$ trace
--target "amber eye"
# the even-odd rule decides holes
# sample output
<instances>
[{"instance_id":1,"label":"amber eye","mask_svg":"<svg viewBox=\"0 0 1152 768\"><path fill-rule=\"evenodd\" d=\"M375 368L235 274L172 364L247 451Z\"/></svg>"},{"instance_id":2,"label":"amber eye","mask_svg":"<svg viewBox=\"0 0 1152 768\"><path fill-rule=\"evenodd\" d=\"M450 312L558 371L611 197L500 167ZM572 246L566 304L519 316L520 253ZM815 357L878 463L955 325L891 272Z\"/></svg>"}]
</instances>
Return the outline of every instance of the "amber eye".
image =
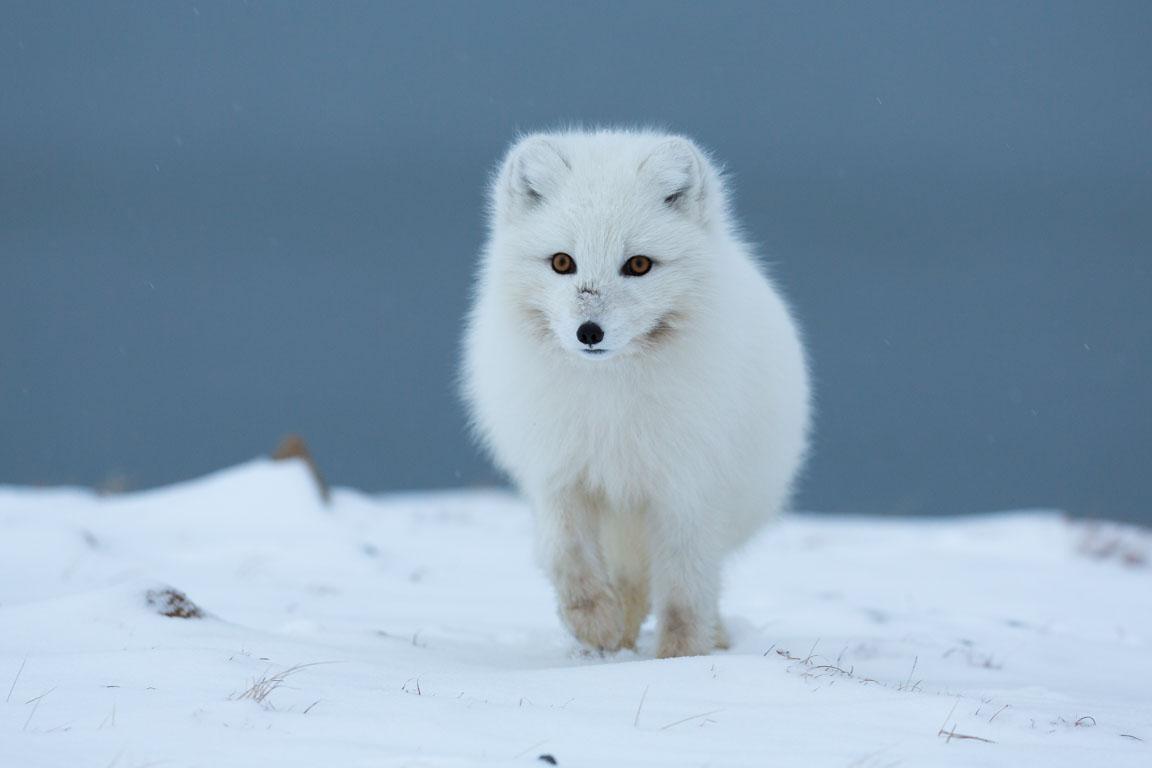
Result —
<instances>
[{"instance_id":1,"label":"amber eye","mask_svg":"<svg viewBox=\"0 0 1152 768\"><path fill-rule=\"evenodd\" d=\"M551 264L554 271L559 274L570 274L575 273L576 269L575 263L571 256L565 253L557 253L552 256Z\"/></svg>"},{"instance_id":2,"label":"amber eye","mask_svg":"<svg viewBox=\"0 0 1152 768\"><path fill-rule=\"evenodd\" d=\"M649 257L637 255L630 258L621 269L621 273L626 276L642 276L649 272L652 266L652 261Z\"/></svg>"}]
</instances>

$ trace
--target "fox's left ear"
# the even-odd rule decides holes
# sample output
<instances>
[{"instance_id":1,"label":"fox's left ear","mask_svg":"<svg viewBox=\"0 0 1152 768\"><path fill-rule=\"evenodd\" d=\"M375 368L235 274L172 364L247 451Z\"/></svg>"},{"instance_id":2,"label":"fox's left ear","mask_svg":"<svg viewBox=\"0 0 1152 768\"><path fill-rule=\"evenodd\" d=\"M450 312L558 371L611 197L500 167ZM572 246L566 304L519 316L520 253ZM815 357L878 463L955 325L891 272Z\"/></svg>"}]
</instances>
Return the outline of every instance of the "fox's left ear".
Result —
<instances>
[{"instance_id":1,"label":"fox's left ear","mask_svg":"<svg viewBox=\"0 0 1152 768\"><path fill-rule=\"evenodd\" d=\"M703 156L692 142L683 138L672 138L656 147L639 167L639 173L650 180L657 194L661 196L665 205L672 209L697 217L703 224L706 220L708 187Z\"/></svg>"}]
</instances>

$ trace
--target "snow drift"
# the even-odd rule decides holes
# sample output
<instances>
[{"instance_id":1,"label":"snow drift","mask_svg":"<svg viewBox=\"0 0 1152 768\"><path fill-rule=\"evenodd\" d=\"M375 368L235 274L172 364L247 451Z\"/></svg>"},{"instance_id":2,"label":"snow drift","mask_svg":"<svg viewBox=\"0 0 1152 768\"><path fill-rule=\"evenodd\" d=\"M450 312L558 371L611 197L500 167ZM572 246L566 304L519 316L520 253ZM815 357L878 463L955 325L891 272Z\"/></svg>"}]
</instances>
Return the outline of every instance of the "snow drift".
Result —
<instances>
[{"instance_id":1,"label":"snow drift","mask_svg":"<svg viewBox=\"0 0 1152 768\"><path fill-rule=\"evenodd\" d=\"M391 766L542 765L545 754L562 766L728 766L1047 765L1148 765L1152 759L1152 579L1147 532L1131 527L1070 521L1051 513L1015 513L954 519L889 519L796 515L766 530L729 564L722 606L734 647L711 656L655 661L652 624L643 630L638 651L602 656L581 651L559 626L549 588L531 560L530 517L522 502L502 492L465 491L372 497L338 487L325 505L303 463L258 461L177 486L109 498L74 489L0 488L0 696L0 765L201 766L276 764Z\"/></svg>"}]
</instances>

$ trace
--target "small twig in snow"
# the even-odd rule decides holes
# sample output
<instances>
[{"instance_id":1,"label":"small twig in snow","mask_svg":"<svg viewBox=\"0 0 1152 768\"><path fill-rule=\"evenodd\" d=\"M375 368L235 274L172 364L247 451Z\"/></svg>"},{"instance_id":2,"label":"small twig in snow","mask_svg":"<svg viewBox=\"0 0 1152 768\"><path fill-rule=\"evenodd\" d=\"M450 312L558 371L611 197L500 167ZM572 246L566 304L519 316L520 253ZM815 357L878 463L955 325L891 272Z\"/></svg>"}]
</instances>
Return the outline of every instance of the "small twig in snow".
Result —
<instances>
[{"instance_id":1,"label":"small twig in snow","mask_svg":"<svg viewBox=\"0 0 1152 768\"><path fill-rule=\"evenodd\" d=\"M989 720L989 724L1002 712L1010 706L1009 704L1005 704L1002 708L995 713Z\"/></svg>"},{"instance_id":2,"label":"small twig in snow","mask_svg":"<svg viewBox=\"0 0 1152 768\"><path fill-rule=\"evenodd\" d=\"M1073 726L1078 727L1083 725L1086 727L1091 727L1096 725L1097 723L1094 717L1090 716L1083 716L1076 720ZM1091 720L1091 725L1087 725L1086 721Z\"/></svg>"}]
</instances>

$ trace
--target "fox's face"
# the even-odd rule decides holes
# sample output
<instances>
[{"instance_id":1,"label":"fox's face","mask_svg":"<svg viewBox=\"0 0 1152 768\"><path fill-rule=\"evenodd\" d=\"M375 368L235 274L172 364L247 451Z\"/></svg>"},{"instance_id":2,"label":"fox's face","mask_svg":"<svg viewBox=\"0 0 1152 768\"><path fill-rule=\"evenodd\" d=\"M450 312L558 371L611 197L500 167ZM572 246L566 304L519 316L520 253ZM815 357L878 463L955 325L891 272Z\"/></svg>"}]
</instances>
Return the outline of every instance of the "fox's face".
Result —
<instances>
[{"instance_id":1,"label":"fox's face","mask_svg":"<svg viewBox=\"0 0 1152 768\"><path fill-rule=\"evenodd\" d=\"M718 184L707 162L687 139L615 134L567 141L565 136L532 136L512 148L496 181L493 196L492 268L504 294L521 312L527 331L589 361L636 353L668 340L692 316L695 295L710 289L711 266L707 258L713 222L720 210L708 196Z\"/></svg>"}]
</instances>

